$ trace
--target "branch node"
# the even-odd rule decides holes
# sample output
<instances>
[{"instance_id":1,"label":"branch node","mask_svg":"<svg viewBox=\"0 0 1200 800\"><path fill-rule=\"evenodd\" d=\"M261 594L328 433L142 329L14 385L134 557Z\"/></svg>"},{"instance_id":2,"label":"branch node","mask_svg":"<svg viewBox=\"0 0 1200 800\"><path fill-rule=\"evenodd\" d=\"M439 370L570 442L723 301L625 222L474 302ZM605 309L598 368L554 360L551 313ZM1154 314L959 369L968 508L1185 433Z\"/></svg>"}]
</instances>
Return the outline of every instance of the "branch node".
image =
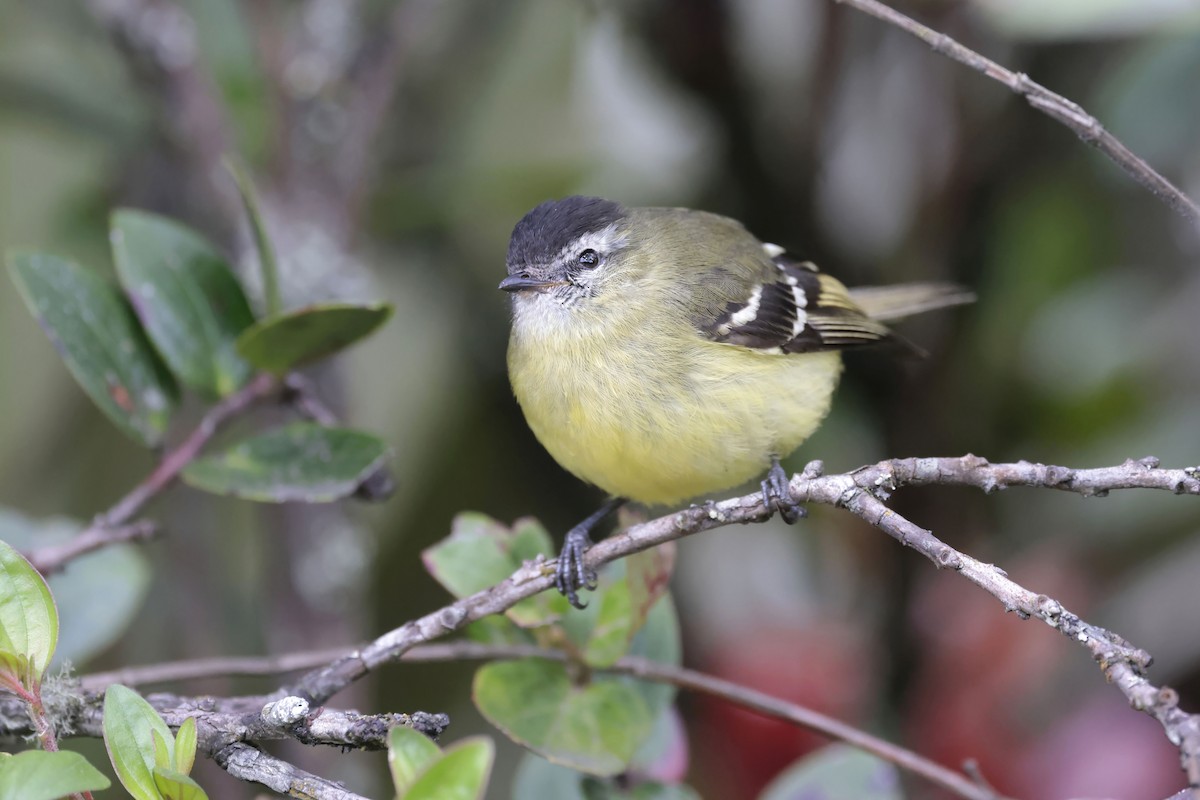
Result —
<instances>
[{"instance_id":1,"label":"branch node","mask_svg":"<svg viewBox=\"0 0 1200 800\"><path fill-rule=\"evenodd\" d=\"M461 625L467 615L466 610L460 606L456 605L446 607L439 615L438 621L446 630L451 631L457 630Z\"/></svg>"}]
</instances>

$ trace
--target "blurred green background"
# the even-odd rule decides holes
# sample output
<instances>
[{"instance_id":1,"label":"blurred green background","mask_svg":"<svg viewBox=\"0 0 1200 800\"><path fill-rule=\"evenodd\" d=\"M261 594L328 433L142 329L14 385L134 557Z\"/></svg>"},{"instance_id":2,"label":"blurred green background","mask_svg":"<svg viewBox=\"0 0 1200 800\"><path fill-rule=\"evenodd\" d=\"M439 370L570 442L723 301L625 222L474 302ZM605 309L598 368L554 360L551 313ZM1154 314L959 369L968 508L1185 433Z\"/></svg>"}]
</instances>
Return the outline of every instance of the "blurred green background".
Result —
<instances>
[{"instance_id":1,"label":"blurred green background","mask_svg":"<svg viewBox=\"0 0 1200 800\"><path fill-rule=\"evenodd\" d=\"M141 550L147 562L106 567L127 596L108 637L75 650L80 671L182 658L273 653L360 642L447 600L423 570L418 551L445 535L455 512L472 508L505 520L532 514L561 532L602 499L555 466L526 428L506 379L507 299L497 290L510 228L536 202L573 193L600 194L625 203L693 206L741 218L758 236L810 257L851 285L934 279L963 282L979 293L977 305L916 320L902 330L932 354L919 362L884 353L853 354L831 418L788 466L819 458L837 472L888 456L976 454L1093 467L1153 454L1174 468L1200 463L1200 234L1073 135L993 83L890 28L825 0L501 0L479 3L235 0L0 0L0 246L46 249L110 274L105 218L114 206L134 206L177 216L220 242L254 282L253 251L221 154L234 152L253 169L280 257L289 305L334 298L389 299L399 313L378 336L312 376L350 424L382 434L394 446L398 493L380 506L262 508L177 487L148 511L169 533ZM952 765L973 756L998 789L1031 799L1087 795L1158 799L1185 785L1174 750L1153 721L1130 710L1085 655L1047 628L1006 615L994 600L842 513L816 508L807 522L711 532L682 543L675 585L689 664L816 706ZM1101 499L1025 489L988 497L973 491L934 488L901 492L894 506L918 524L1155 654L1154 680L1180 688L1186 709L1200 710L1200 509L1193 498L1132 491ZM1194 197L1200 196L1200 15L1187 0L929 1L899 7L1084 105L1129 146ZM135 484L153 464L86 401L6 279L0 292L0 506L30 518L91 518ZM747 798L817 739L686 694L680 699L692 751L690 782L707 798ZM485 726L469 704L470 666L393 666L336 701L366 711L448 711L451 741ZM283 748L283 754L366 795L382 795L382 755ZM196 776L215 798L254 797L257 791L204 764ZM224 694L268 690L275 682L221 680L173 689ZM505 798L518 751L502 749L491 797Z\"/></svg>"}]
</instances>

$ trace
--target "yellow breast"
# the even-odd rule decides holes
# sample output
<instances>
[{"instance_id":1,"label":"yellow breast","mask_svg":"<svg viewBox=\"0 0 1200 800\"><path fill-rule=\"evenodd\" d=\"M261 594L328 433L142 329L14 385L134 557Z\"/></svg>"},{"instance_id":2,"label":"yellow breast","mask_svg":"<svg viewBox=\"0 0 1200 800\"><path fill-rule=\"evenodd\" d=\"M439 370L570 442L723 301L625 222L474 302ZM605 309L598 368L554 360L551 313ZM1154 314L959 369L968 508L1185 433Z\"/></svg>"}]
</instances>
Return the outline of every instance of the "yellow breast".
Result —
<instances>
[{"instance_id":1,"label":"yellow breast","mask_svg":"<svg viewBox=\"0 0 1200 800\"><path fill-rule=\"evenodd\" d=\"M635 334L619 338L584 332L574 336L539 335L527 325L523 334L515 328L509 347L509 370L514 392L535 435L557 461L570 472L612 494L648 504L670 504L744 483L765 471L772 455L787 456L814 431L826 414L841 371L841 359L837 351L777 356L704 340L698 333L649 342Z\"/></svg>"}]
</instances>

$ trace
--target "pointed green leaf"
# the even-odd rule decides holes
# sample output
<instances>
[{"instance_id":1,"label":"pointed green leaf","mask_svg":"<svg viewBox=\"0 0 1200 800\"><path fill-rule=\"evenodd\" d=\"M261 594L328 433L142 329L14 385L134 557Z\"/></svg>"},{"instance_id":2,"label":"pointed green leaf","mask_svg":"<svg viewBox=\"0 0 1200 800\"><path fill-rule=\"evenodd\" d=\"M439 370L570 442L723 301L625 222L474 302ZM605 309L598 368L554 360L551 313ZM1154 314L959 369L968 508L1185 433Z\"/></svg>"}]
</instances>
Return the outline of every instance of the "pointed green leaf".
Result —
<instances>
[{"instance_id":1,"label":"pointed green leaf","mask_svg":"<svg viewBox=\"0 0 1200 800\"><path fill-rule=\"evenodd\" d=\"M406 727L396 727L389 730L388 743L388 762L397 796L403 799L419 774L441 757L441 752L437 745L422 733Z\"/></svg>"},{"instance_id":2,"label":"pointed green leaf","mask_svg":"<svg viewBox=\"0 0 1200 800\"><path fill-rule=\"evenodd\" d=\"M274 316L282 310L282 302L279 285L278 267L273 246L265 228L253 182L249 174L242 166L231 159L225 159L225 165L234 178L243 202L255 238L261 272L265 307L267 316Z\"/></svg>"},{"instance_id":3,"label":"pointed green leaf","mask_svg":"<svg viewBox=\"0 0 1200 800\"><path fill-rule=\"evenodd\" d=\"M164 800L207 800L207 795L204 791L191 777L171 769L156 766L153 770L153 776L156 788Z\"/></svg>"},{"instance_id":4,"label":"pointed green leaf","mask_svg":"<svg viewBox=\"0 0 1200 800\"><path fill-rule=\"evenodd\" d=\"M390 304L339 304L313 306L295 310L259 321L246 330L237 341L238 353L257 368L281 375L295 368L331 355L371 334L391 316L393 309Z\"/></svg>"},{"instance_id":5,"label":"pointed green leaf","mask_svg":"<svg viewBox=\"0 0 1200 800\"><path fill-rule=\"evenodd\" d=\"M39 682L54 653L59 631L58 616L53 597L43 578L24 557L6 543L0 541L0 637L6 657L1 661L4 670L13 670L12 679L28 688Z\"/></svg>"},{"instance_id":6,"label":"pointed green leaf","mask_svg":"<svg viewBox=\"0 0 1200 800\"><path fill-rule=\"evenodd\" d=\"M21 752L15 755L0 754L0 798L27 800L55 800L72 794L105 789L111 785L109 779L93 766L79 753L62 750L54 752L32 750Z\"/></svg>"},{"instance_id":7,"label":"pointed green leaf","mask_svg":"<svg viewBox=\"0 0 1200 800\"><path fill-rule=\"evenodd\" d=\"M110 235L118 276L153 344L171 369L184 384L208 397L228 395L242 385L252 372L249 364L236 353L235 341L254 319L244 292L223 256L202 236L172 220L145 212L126 209L113 213Z\"/></svg>"},{"instance_id":8,"label":"pointed green leaf","mask_svg":"<svg viewBox=\"0 0 1200 800\"><path fill-rule=\"evenodd\" d=\"M407 793L402 795L403 800L478 800L482 798L487 785L495 755L495 744L489 737L477 736L462 740L450 748L419 775Z\"/></svg>"},{"instance_id":9,"label":"pointed green leaf","mask_svg":"<svg viewBox=\"0 0 1200 800\"><path fill-rule=\"evenodd\" d=\"M184 775L189 775L193 769L197 743L197 731L195 719L189 716L181 725L176 733L174 751L174 769Z\"/></svg>"},{"instance_id":10,"label":"pointed green leaf","mask_svg":"<svg viewBox=\"0 0 1200 800\"><path fill-rule=\"evenodd\" d=\"M106 689L103 711L103 735L112 765L122 785L137 800L161 800L154 775L155 765L155 750L153 736L156 732L165 742L173 741L169 728L152 706L133 690L115 683Z\"/></svg>"},{"instance_id":11,"label":"pointed green leaf","mask_svg":"<svg viewBox=\"0 0 1200 800\"><path fill-rule=\"evenodd\" d=\"M351 495L365 478L376 471L388 457L388 447L383 441L371 435L350 429L327 427L308 422L296 422L247 439L224 452L195 460L181 473L185 482L202 490L264 502L331 502Z\"/></svg>"},{"instance_id":12,"label":"pointed green leaf","mask_svg":"<svg viewBox=\"0 0 1200 800\"><path fill-rule=\"evenodd\" d=\"M789 800L800 797L816 800L839 800L844 797L859 800L904 800L898 770L887 762L845 745L829 745L801 759L778 776L759 796L759 800Z\"/></svg>"},{"instance_id":13,"label":"pointed green leaf","mask_svg":"<svg viewBox=\"0 0 1200 800\"><path fill-rule=\"evenodd\" d=\"M86 269L48 254L19 253L9 256L9 269L21 297L58 350L68 369L83 390L122 431L148 447L160 444L178 395L176 385L157 356L130 307L115 286Z\"/></svg>"},{"instance_id":14,"label":"pointed green leaf","mask_svg":"<svg viewBox=\"0 0 1200 800\"><path fill-rule=\"evenodd\" d=\"M168 743L166 739L157 731L151 731L151 737L153 746L154 766L169 769L173 767L174 760L173 749Z\"/></svg>"},{"instance_id":15,"label":"pointed green leaf","mask_svg":"<svg viewBox=\"0 0 1200 800\"><path fill-rule=\"evenodd\" d=\"M508 577L528 560L552 552L552 544L548 533L535 519L518 520L511 529L485 515L474 512L463 512L456 516L449 536L422 552L422 558L430 574L456 597L462 598L500 582ZM564 598L557 594L543 593L517 603L505 614L520 626L528 627L542 625L561 616L568 607Z\"/></svg>"},{"instance_id":16,"label":"pointed green leaf","mask_svg":"<svg viewBox=\"0 0 1200 800\"><path fill-rule=\"evenodd\" d=\"M586 685L576 685L567 673L565 665L540 659L525 659L487 664L477 671L473 686L474 700L481 713L506 735L552 761L595 775L613 775L624 771L640 745L651 731L654 719L641 696L627 683L604 676L594 678Z\"/></svg>"}]
</instances>

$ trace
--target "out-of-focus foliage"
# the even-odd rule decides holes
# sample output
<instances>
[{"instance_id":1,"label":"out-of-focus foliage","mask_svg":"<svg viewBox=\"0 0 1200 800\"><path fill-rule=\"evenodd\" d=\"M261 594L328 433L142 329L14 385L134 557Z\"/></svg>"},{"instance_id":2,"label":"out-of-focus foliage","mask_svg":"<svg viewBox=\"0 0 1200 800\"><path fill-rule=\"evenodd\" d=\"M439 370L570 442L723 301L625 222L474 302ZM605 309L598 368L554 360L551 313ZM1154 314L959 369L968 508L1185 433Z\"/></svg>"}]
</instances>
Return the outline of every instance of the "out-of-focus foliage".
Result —
<instances>
[{"instance_id":1,"label":"out-of-focus foliage","mask_svg":"<svg viewBox=\"0 0 1200 800\"><path fill-rule=\"evenodd\" d=\"M970 285L980 302L902 328L932 356L914 363L884 352L852 356L830 420L788 466L821 457L831 471L887 456L970 453L1090 467L1152 454L1177 467L1200 461L1200 360L1195 321L1200 304L1200 237L1110 163L1005 90L893 30L825 0L659 0L646 4L509 0L487 4L295 2L258 4L200 0L181 4L191 22L156 41L168 58L196 54L199 76L214 87L234 149L261 186L264 222L277 246L285 307L344 300L392 302L396 318L337 365L313 373L353 427L380 432L396 452L397 495L381 509L266 513L179 488L156 508L169 534L146 552L158 572L133 632L82 669L190 656L273 652L356 641L430 610L446 596L424 572L420 556L468 508L505 520L535 514L555 535L594 509L600 498L560 470L535 443L511 398L503 368L507 310L497 284L511 225L537 201L574 192L726 212L854 285L940 278ZM795 529L773 524L704 534L681 544L674 588L687 663L832 712L954 765L972 756L1001 791L1018 796L1164 797L1182 785L1175 753L1153 721L1132 712L1056 632L1004 615L995 602L836 511L820 509ZM231 180L218 170L202 174L178 106L96 21L96 9L120 4L0 1L0 247L53 251L111 277L105 215L116 204L173 216L214 238L256 296L255 257ZM1200 564L1200 515L1192 498L1121 492L1100 500L1016 489L995 497L931 488L897 495L896 506L913 520L1155 653L1154 679L1179 687L1185 708L1200 708L1200 633L1192 579ZM1188 2L1012 3L896 4L1077 102L1194 197L1200 195L1200 33ZM0 296L0 503L29 515L89 518L129 489L152 464L79 391L13 290ZM691 783L703 797L751 797L818 740L700 701L687 706ZM473 668L401 666L383 671L358 706L449 711L455 738L484 727L465 692ZM400 8L397 91L378 108L357 104L337 78L356 53L369 53ZM343 163L326 156L366 115L380 112L382 129L356 152L370 163L345 204L327 205ZM388 784L378 763L298 750L305 765L382 797ZM488 797L508 797L518 753L501 743ZM251 796L254 791L218 773L198 779L218 797ZM187 401L176 415L182 430L197 412Z\"/></svg>"}]
</instances>

